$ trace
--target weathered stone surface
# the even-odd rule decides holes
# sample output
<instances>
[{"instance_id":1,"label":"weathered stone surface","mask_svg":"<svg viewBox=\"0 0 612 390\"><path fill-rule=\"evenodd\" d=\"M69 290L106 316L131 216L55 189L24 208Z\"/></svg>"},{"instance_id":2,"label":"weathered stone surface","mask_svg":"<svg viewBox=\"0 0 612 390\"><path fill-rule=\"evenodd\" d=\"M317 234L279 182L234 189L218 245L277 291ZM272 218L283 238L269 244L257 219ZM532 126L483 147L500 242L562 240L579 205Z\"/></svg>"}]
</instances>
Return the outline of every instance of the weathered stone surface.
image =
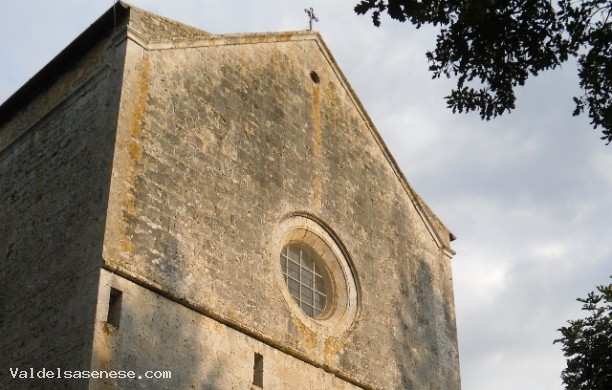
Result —
<instances>
[{"instance_id":1,"label":"weathered stone surface","mask_svg":"<svg viewBox=\"0 0 612 390\"><path fill-rule=\"evenodd\" d=\"M3 281L10 287L1 295L12 321L32 322L30 331L3 323L10 335L3 345L9 349L25 337L33 337L1 364L40 365L52 361L67 369L82 367L96 369L173 371L173 379L154 381L90 381L89 388L248 388L252 386L254 352L264 358L264 388L303 389L318 388L460 389L450 261L449 232L408 185L318 34L309 32L216 36L132 8L126 11L127 29L117 29L115 37L92 44L92 58L104 58L113 65L99 70L94 60L70 68L48 93L67 96L58 106L45 93L24 107L23 112L36 112L35 124L26 132L27 116L15 116L0 129L0 138L8 144L0 153L2 219L10 222L0 230ZM304 320L291 300L285 297L279 261L284 222L292 215L305 215L336 239L352 270L357 296L356 321L344 328ZM123 291L120 327L106 324L110 287ZM56 339L61 351L40 342ZM67 356L64 360L48 360L47 354ZM32 286L16 298L23 283ZM78 338L71 326L83 329ZM44 333L45 321L54 324Z\"/></svg>"},{"instance_id":2,"label":"weathered stone surface","mask_svg":"<svg viewBox=\"0 0 612 390\"><path fill-rule=\"evenodd\" d=\"M11 141L0 147L0 306L0 387L8 389L32 389L36 388L79 389L87 388L87 380L13 379L8 368L88 370L91 359L95 309L102 256L102 249L111 172L122 65L122 50L105 51L98 45L82 61L82 68L63 75L58 83L24 107L21 113L5 122L0 131L0 135L11 135Z\"/></svg>"},{"instance_id":3,"label":"weathered stone surface","mask_svg":"<svg viewBox=\"0 0 612 390\"><path fill-rule=\"evenodd\" d=\"M227 389L258 389L252 385L253 377L254 353L263 355L263 388L301 390L320 389L351 390L359 388L305 362L232 328L227 326L112 273L102 270L98 307L96 318L96 346L93 357L92 370L111 370L120 367L132 370L143 379L136 380L107 378L90 384L90 390L116 388L147 389L152 387L162 389L189 389L193 388L210 390ZM111 287L119 289L123 292L121 321L119 329L106 323L106 312ZM170 378L154 380L146 379L146 371L170 372Z\"/></svg>"}]
</instances>

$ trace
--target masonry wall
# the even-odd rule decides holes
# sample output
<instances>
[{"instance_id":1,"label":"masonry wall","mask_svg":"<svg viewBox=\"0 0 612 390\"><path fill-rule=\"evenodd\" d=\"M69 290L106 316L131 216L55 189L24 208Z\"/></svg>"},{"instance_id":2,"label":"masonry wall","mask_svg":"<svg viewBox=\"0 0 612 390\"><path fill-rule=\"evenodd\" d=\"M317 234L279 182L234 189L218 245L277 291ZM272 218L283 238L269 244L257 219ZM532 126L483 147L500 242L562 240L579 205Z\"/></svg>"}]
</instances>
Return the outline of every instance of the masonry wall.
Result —
<instances>
[{"instance_id":1,"label":"masonry wall","mask_svg":"<svg viewBox=\"0 0 612 390\"><path fill-rule=\"evenodd\" d=\"M43 89L37 97L25 103L15 115L3 118L0 130L0 311L0 387L8 389L83 389L88 387L85 380L29 379L13 379L8 368L27 370L88 370L91 359L95 311L111 170L123 55L123 51L103 40L96 46L90 47L87 55L73 54L79 61L52 75L55 80L54 84L33 86Z\"/></svg>"},{"instance_id":2,"label":"masonry wall","mask_svg":"<svg viewBox=\"0 0 612 390\"><path fill-rule=\"evenodd\" d=\"M289 354L305 357L314 366L325 367L369 388L400 389L459 389L459 376L450 262L435 242L364 117L314 37L286 35L267 43L245 37L240 44L206 40L181 48L146 49L130 41L128 47L104 251L104 267L187 305L193 310L234 327ZM282 296L273 276L279 269L279 223L296 211L316 216L326 223L343 243L354 264L360 292L359 312L353 327L338 335L321 334L302 324ZM166 343L155 344L155 354L146 354L146 364L185 373L183 350ZM154 338L174 338L186 333L186 340L205 337L190 317L174 316L176 324L156 328ZM125 338L113 352L116 361L138 362L137 350L146 337ZM256 341L244 341L239 354L251 358ZM205 378L210 367L195 364L193 378ZM318 84L309 75L313 71L319 76ZM143 329L134 322L135 335ZM180 310L165 305L163 310Z\"/></svg>"},{"instance_id":3,"label":"masonry wall","mask_svg":"<svg viewBox=\"0 0 612 390\"><path fill-rule=\"evenodd\" d=\"M353 390L358 388L324 371L227 326L117 275L104 270L101 275L96 323L96 334L92 370L133 370L135 379L104 378L91 380L90 390L105 389L190 389L210 390L231 389L262 389L253 385L255 370L255 354L260 354L263 362L261 368L263 389L303 390L320 389ZM111 287L122 292L121 307L121 320L117 327L107 323L107 313Z\"/></svg>"}]
</instances>

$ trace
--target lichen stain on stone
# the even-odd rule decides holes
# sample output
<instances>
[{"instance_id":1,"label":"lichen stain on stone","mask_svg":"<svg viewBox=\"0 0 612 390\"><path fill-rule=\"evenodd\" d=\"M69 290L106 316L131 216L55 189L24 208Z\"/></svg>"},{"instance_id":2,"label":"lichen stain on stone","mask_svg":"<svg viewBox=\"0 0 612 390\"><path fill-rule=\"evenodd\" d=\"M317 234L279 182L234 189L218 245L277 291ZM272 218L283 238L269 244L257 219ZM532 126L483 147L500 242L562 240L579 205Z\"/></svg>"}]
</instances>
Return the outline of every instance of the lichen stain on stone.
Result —
<instances>
[{"instance_id":1,"label":"lichen stain on stone","mask_svg":"<svg viewBox=\"0 0 612 390\"><path fill-rule=\"evenodd\" d=\"M128 144L129 162L130 166L128 170L128 180L131 190L127 195L126 206L126 211L132 215L136 213L135 201L137 188L136 183L139 172L139 166L142 162L142 126L144 121L149 89L150 65L149 59L145 56L142 60L138 67L138 71L136 75L136 98L133 104L130 125L130 139Z\"/></svg>"},{"instance_id":2,"label":"lichen stain on stone","mask_svg":"<svg viewBox=\"0 0 612 390\"><path fill-rule=\"evenodd\" d=\"M313 132L312 134L313 152L314 157L321 157L321 114L320 89L317 84L313 84L311 94L311 120ZM318 170L313 170L314 174L313 181L313 188L311 200L314 210L320 212L322 207L321 197L322 191L322 183L323 181Z\"/></svg>"},{"instance_id":3,"label":"lichen stain on stone","mask_svg":"<svg viewBox=\"0 0 612 390\"><path fill-rule=\"evenodd\" d=\"M113 332L110 328L109 324L107 323L103 323L102 328L103 332L107 335L111 335Z\"/></svg>"},{"instance_id":4,"label":"lichen stain on stone","mask_svg":"<svg viewBox=\"0 0 612 390\"><path fill-rule=\"evenodd\" d=\"M144 120L147 100L149 89L150 63L147 57L144 57L139 67L139 72L137 76L137 95L133 106L130 125L130 135L132 136L128 148L131 158L136 162L141 162L142 158L142 147L139 139L142 137L142 125Z\"/></svg>"},{"instance_id":5,"label":"lichen stain on stone","mask_svg":"<svg viewBox=\"0 0 612 390\"><path fill-rule=\"evenodd\" d=\"M313 184L312 201L313 207L316 211L320 212L322 208L322 202L321 198L322 188L322 180L320 176L319 175L315 175L313 179Z\"/></svg>"},{"instance_id":6,"label":"lichen stain on stone","mask_svg":"<svg viewBox=\"0 0 612 390\"><path fill-rule=\"evenodd\" d=\"M125 228L129 225L125 219L125 215L137 215L137 208L135 201L138 189L137 182L141 169L143 154L142 140L143 136L143 126L147 105L147 100L149 92L150 76L150 70L151 66L148 57L144 56L141 61L137 66L135 75L134 75L136 87L134 93L135 94L131 111L129 126L129 139L127 147L128 155L127 181L129 185L125 200L124 219ZM134 245L128 232L125 230L120 239L120 248L126 258L132 258L135 251Z\"/></svg>"},{"instance_id":7,"label":"lichen stain on stone","mask_svg":"<svg viewBox=\"0 0 612 390\"><path fill-rule=\"evenodd\" d=\"M310 329L304 324L300 320L294 319L293 321L298 331L298 341L300 346L310 349L315 349L317 346L317 334Z\"/></svg>"},{"instance_id":8,"label":"lichen stain on stone","mask_svg":"<svg viewBox=\"0 0 612 390\"><path fill-rule=\"evenodd\" d=\"M327 83L323 89L324 103L327 109L327 114L330 115L330 120L335 123L339 122L341 118L339 116L339 106L340 98L337 93L334 87L334 84L330 82L331 83Z\"/></svg>"},{"instance_id":9,"label":"lichen stain on stone","mask_svg":"<svg viewBox=\"0 0 612 390\"><path fill-rule=\"evenodd\" d=\"M121 251L126 257L131 258L134 252L134 246L130 238L127 234L123 234L125 235L122 235L119 241L120 241L120 247Z\"/></svg>"},{"instance_id":10,"label":"lichen stain on stone","mask_svg":"<svg viewBox=\"0 0 612 390\"><path fill-rule=\"evenodd\" d=\"M330 336L325 340L323 348L325 363L328 366L333 367L336 366L338 354L342 351L347 341L333 336Z\"/></svg>"},{"instance_id":11,"label":"lichen stain on stone","mask_svg":"<svg viewBox=\"0 0 612 390\"><path fill-rule=\"evenodd\" d=\"M313 154L317 157L321 155L321 118L320 95L320 90L318 84L313 84L311 94L311 120L313 131L312 139L313 145Z\"/></svg>"},{"instance_id":12,"label":"lichen stain on stone","mask_svg":"<svg viewBox=\"0 0 612 390\"><path fill-rule=\"evenodd\" d=\"M110 338L116 331L107 323L103 321L101 328L104 337L100 338L99 341L96 345L98 361L102 368L110 367L109 365L112 360L112 350Z\"/></svg>"},{"instance_id":13,"label":"lichen stain on stone","mask_svg":"<svg viewBox=\"0 0 612 390\"><path fill-rule=\"evenodd\" d=\"M141 161L142 159L142 146L132 140L129 144L128 149L131 158L132 158L136 161Z\"/></svg>"},{"instance_id":14,"label":"lichen stain on stone","mask_svg":"<svg viewBox=\"0 0 612 390\"><path fill-rule=\"evenodd\" d=\"M102 330L105 336L101 337L96 337L97 340L94 346L94 353L95 357L92 363L95 361L97 365L91 369L106 371L110 371L113 370L114 350L109 341L109 338L113 331L108 328L108 324L102 324ZM105 389L116 388L116 383L108 379L100 379L96 388Z\"/></svg>"}]
</instances>

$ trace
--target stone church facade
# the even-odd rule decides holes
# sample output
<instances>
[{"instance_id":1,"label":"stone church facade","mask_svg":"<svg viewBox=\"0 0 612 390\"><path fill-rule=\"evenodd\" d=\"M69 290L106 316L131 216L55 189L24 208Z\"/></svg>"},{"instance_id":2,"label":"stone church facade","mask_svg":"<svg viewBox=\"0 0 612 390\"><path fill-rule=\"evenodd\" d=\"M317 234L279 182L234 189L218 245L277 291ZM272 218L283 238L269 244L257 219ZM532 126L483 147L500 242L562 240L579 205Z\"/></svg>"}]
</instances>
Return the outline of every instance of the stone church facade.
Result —
<instances>
[{"instance_id":1,"label":"stone church facade","mask_svg":"<svg viewBox=\"0 0 612 390\"><path fill-rule=\"evenodd\" d=\"M0 272L1 294L0 387L14 389L422 389L455 390L460 384L451 266L453 236L411 188L319 35L310 31L262 34L213 35L120 3L116 4L0 107ZM112 378L67 379L60 371L133 371L138 376L171 372L171 378ZM17 378L8 368L53 370L55 378Z\"/></svg>"}]
</instances>

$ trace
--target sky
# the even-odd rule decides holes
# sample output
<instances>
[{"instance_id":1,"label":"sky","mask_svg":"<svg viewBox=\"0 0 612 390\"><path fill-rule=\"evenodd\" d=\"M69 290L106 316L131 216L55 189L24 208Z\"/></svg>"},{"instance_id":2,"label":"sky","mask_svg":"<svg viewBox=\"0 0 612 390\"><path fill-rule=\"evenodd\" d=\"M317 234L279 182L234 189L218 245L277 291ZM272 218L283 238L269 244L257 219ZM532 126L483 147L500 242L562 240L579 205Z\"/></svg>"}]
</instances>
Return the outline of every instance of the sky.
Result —
<instances>
[{"instance_id":1,"label":"sky","mask_svg":"<svg viewBox=\"0 0 612 390\"><path fill-rule=\"evenodd\" d=\"M410 183L458 239L452 245L457 254L452 261L462 383L463 390L562 389L560 374L566 363L559 344L552 345L567 320L581 316L580 303L575 300L602 284L609 284L612 266L612 148L599 139L600 131L591 129L587 116L572 118L572 96L580 94L574 63L539 76L517 91L517 109L501 118L482 122L477 114L451 114L443 100L453 86L453 80L432 80L424 53L435 45L435 29L418 29L383 17L383 26L375 29L368 16L357 16L352 9L358 0L267 0L249 1L227 0L132 0L133 5L213 33L288 31L308 29L308 20L303 9L313 7L319 20L314 27L322 36ZM27 0L4 2L0 16L0 102L5 100L113 4L114 0Z\"/></svg>"}]
</instances>

